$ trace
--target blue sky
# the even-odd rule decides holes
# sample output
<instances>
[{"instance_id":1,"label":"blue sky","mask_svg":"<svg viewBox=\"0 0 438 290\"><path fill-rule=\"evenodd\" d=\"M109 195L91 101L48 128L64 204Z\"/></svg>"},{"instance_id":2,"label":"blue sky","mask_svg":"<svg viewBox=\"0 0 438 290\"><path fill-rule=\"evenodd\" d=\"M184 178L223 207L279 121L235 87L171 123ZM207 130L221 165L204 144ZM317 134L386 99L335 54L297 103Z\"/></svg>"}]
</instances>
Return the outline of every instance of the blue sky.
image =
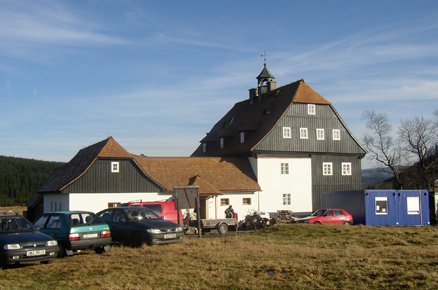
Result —
<instances>
[{"instance_id":1,"label":"blue sky","mask_svg":"<svg viewBox=\"0 0 438 290\"><path fill-rule=\"evenodd\" d=\"M361 139L366 128L361 114L367 109L386 113L395 128L401 119L419 115L431 118L433 111L438 109L438 1L351 1L347 0L325 1L175 1L92 1L0 1L0 155L59 161L68 161L82 148L113 135L130 153L154 156L189 156L207 131L238 101L248 98L248 89L256 86L256 78L263 66L262 52L266 50L268 67L281 86L302 78L319 93L331 101L357 139Z\"/></svg>"}]
</instances>

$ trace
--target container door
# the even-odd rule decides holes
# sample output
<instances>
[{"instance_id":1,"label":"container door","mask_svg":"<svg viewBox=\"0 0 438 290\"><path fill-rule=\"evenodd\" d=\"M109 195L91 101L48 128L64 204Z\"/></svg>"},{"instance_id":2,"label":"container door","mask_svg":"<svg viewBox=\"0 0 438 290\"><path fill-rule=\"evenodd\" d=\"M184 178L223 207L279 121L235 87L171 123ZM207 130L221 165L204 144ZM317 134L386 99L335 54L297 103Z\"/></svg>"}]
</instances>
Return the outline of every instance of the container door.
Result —
<instances>
[{"instance_id":1,"label":"container door","mask_svg":"<svg viewBox=\"0 0 438 290\"><path fill-rule=\"evenodd\" d=\"M400 217L400 225L408 226L409 225L422 225L423 223L422 218L422 214L421 191L413 191L409 190L407 191L400 191L401 201L401 206L399 211Z\"/></svg>"}]
</instances>

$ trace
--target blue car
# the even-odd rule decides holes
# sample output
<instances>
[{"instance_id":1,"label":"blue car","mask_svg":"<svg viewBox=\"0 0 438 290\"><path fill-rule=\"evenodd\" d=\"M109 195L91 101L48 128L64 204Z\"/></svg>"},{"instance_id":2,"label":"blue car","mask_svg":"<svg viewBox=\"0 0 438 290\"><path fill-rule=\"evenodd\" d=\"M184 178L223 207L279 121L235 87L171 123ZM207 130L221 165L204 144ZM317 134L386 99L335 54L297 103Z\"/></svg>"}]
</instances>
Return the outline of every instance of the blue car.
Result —
<instances>
[{"instance_id":1,"label":"blue car","mask_svg":"<svg viewBox=\"0 0 438 290\"><path fill-rule=\"evenodd\" d=\"M30 222L25 218L13 212L7 211L9 212L0 212L0 269L8 266L9 265L35 262L48 263L52 261L57 255L59 250L57 241L50 237L36 230Z\"/></svg>"}]
</instances>

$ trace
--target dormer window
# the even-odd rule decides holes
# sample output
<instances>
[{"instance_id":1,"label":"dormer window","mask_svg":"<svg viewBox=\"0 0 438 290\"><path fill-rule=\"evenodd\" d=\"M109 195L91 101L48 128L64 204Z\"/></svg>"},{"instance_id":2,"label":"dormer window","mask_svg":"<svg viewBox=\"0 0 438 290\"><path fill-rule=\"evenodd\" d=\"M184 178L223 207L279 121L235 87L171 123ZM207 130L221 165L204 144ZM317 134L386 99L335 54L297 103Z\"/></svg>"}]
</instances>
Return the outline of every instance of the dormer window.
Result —
<instances>
[{"instance_id":1,"label":"dormer window","mask_svg":"<svg viewBox=\"0 0 438 290\"><path fill-rule=\"evenodd\" d=\"M119 162L111 162L111 172L114 173L119 173Z\"/></svg>"},{"instance_id":2,"label":"dormer window","mask_svg":"<svg viewBox=\"0 0 438 290\"><path fill-rule=\"evenodd\" d=\"M243 132L240 132L240 143L244 143L245 141L245 132L241 131Z\"/></svg>"},{"instance_id":3,"label":"dormer window","mask_svg":"<svg viewBox=\"0 0 438 290\"><path fill-rule=\"evenodd\" d=\"M308 109L307 107L308 111L308 115L315 115L316 113L316 105L314 104L308 104Z\"/></svg>"},{"instance_id":4,"label":"dormer window","mask_svg":"<svg viewBox=\"0 0 438 290\"><path fill-rule=\"evenodd\" d=\"M220 148L224 148L224 137L221 137L220 140Z\"/></svg>"}]
</instances>

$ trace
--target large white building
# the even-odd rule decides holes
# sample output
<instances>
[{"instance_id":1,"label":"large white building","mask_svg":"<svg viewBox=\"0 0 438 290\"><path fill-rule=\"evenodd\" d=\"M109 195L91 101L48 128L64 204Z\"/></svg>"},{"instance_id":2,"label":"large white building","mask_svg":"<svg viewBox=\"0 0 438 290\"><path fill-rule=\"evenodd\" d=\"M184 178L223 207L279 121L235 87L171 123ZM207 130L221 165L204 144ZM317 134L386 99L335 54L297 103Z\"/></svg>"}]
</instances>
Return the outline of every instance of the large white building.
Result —
<instances>
[{"instance_id":1,"label":"large white building","mask_svg":"<svg viewBox=\"0 0 438 290\"><path fill-rule=\"evenodd\" d=\"M275 79L265 65L257 80L257 88L249 89L249 97L237 103L213 127L190 157L147 157L134 155L128 152L111 137L83 149L67 164L50 177L30 202L30 211L38 211L81 210L98 211L120 203L135 200L151 201L171 199L176 186L199 186L202 218L223 218L225 209L231 204L241 219L252 210L272 212L279 210L291 210L296 213L307 213L320 207L321 192L361 189L361 159L366 153L355 139L330 102L311 88L302 80L277 88Z\"/></svg>"}]
</instances>

